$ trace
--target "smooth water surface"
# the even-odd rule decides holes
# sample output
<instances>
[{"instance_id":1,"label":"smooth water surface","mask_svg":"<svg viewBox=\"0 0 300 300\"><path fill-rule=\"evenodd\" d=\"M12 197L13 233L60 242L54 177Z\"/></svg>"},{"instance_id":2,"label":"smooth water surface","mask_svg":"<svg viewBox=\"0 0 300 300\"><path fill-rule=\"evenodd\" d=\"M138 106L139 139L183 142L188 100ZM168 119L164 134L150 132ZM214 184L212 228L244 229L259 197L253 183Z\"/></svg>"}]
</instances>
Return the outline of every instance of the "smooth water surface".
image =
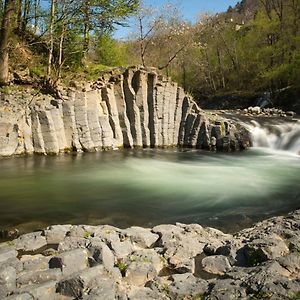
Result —
<instances>
[{"instance_id":1,"label":"smooth water surface","mask_svg":"<svg viewBox=\"0 0 300 300\"><path fill-rule=\"evenodd\" d=\"M291 153L263 148L255 148L245 152L229 154L214 154L201 151L156 150L120 151L51 157L34 156L5 159L0 160L0 229L16 227L24 231L35 230L51 224L109 224L121 227L125 227L133 225L150 226L161 223L173 223L177 222L196 223L218 227L226 231L233 231L249 225L258 220L266 217L300 208L300 157Z\"/></svg>"}]
</instances>

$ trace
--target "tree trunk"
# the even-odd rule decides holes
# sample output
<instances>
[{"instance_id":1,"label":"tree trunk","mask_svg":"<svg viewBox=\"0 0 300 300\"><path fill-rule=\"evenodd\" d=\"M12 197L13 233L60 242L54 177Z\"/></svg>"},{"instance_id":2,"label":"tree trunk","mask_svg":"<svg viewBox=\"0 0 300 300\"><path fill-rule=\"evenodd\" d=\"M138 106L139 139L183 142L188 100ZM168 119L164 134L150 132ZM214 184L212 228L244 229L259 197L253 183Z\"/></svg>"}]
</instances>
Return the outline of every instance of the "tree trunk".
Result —
<instances>
[{"instance_id":1,"label":"tree trunk","mask_svg":"<svg viewBox=\"0 0 300 300\"><path fill-rule=\"evenodd\" d=\"M22 23L22 31L25 31L27 27L29 18L31 5L31 1L29 0L25 0L24 7Z\"/></svg>"},{"instance_id":2,"label":"tree trunk","mask_svg":"<svg viewBox=\"0 0 300 300\"><path fill-rule=\"evenodd\" d=\"M91 4L89 0L85 0L83 9L84 11L84 21L83 19L84 27L84 43L83 47L84 55L84 62L86 61L89 49L90 43L90 38L89 34L90 30L90 6Z\"/></svg>"},{"instance_id":3,"label":"tree trunk","mask_svg":"<svg viewBox=\"0 0 300 300\"><path fill-rule=\"evenodd\" d=\"M34 5L34 33L37 34L38 28L38 24L39 18L38 13L39 15L39 8L40 0L35 0Z\"/></svg>"},{"instance_id":4,"label":"tree trunk","mask_svg":"<svg viewBox=\"0 0 300 300\"><path fill-rule=\"evenodd\" d=\"M21 33L22 27L22 23L23 23L22 19L23 7L23 2L22 0L18 0L16 6L15 10L16 16L16 27L19 33L20 31Z\"/></svg>"},{"instance_id":5,"label":"tree trunk","mask_svg":"<svg viewBox=\"0 0 300 300\"><path fill-rule=\"evenodd\" d=\"M217 53L219 68L220 73L221 77L221 84L223 89L227 88L226 87L224 72L224 67L222 63L220 50L218 46L217 48Z\"/></svg>"},{"instance_id":6,"label":"tree trunk","mask_svg":"<svg viewBox=\"0 0 300 300\"><path fill-rule=\"evenodd\" d=\"M63 63L63 47L65 32L65 8L66 10L65 4L65 0L61 0L61 8L62 10L61 15L62 13L61 22L61 32L59 46L59 50L58 67L58 80L60 80L61 76L61 71Z\"/></svg>"},{"instance_id":7,"label":"tree trunk","mask_svg":"<svg viewBox=\"0 0 300 300\"><path fill-rule=\"evenodd\" d=\"M0 85L4 85L8 84L9 80L9 38L12 28L12 23L14 8L14 0L6 0L5 3L1 29L0 34Z\"/></svg>"},{"instance_id":8,"label":"tree trunk","mask_svg":"<svg viewBox=\"0 0 300 300\"><path fill-rule=\"evenodd\" d=\"M54 43L53 28L54 22L55 8L56 0L51 0L51 12L49 26L50 41L48 59L47 75L48 79L49 79L51 75L52 66L53 52Z\"/></svg>"}]
</instances>

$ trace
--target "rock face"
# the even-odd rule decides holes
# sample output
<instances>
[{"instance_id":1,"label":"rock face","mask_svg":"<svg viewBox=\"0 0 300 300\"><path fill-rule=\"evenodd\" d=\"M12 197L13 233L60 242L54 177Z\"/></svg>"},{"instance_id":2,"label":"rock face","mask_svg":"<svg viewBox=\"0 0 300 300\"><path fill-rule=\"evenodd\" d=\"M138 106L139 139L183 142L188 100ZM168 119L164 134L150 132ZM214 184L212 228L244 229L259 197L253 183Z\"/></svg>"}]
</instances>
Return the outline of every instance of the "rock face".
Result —
<instances>
[{"instance_id":1,"label":"rock face","mask_svg":"<svg viewBox=\"0 0 300 300\"><path fill-rule=\"evenodd\" d=\"M0 107L0 156L35 153L44 154L57 154L61 152L76 151L96 151L126 147L167 147L171 146L192 147L201 149L230 151L247 148L250 144L249 134L245 129L230 121L210 118L201 110L189 95L168 78L158 75L155 69L147 69L139 67L134 67L121 71L114 71L101 77L97 82L87 83L82 88L64 88L60 91L61 99L56 99L49 95L43 95L35 91L15 93L7 95L2 94L2 103Z\"/></svg>"},{"instance_id":2,"label":"rock face","mask_svg":"<svg viewBox=\"0 0 300 300\"><path fill-rule=\"evenodd\" d=\"M227 234L212 228L205 228L196 224L159 225L151 229L135 227L120 229L110 226L86 226L56 225L39 232L27 234L7 243L0 244L0 299L8 299L155 299L299 299L300 283L300 264L299 247L300 225L300 211L296 211L285 217L276 217L257 224L252 228L241 231L233 235Z\"/></svg>"}]
</instances>

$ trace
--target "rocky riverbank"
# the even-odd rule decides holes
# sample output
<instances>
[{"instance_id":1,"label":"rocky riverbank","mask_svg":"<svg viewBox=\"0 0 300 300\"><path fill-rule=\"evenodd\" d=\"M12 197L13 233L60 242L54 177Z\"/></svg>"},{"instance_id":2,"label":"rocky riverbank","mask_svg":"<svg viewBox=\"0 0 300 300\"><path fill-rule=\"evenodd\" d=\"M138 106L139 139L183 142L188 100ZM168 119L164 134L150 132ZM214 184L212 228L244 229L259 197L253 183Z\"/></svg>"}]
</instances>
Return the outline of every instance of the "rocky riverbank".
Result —
<instances>
[{"instance_id":1,"label":"rocky riverbank","mask_svg":"<svg viewBox=\"0 0 300 300\"><path fill-rule=\"evenodd\" d=\"M96 226L86 226L58 225L49 227L45 230L23 235L14 240L0 244L0 299L164 299L300 299L300 209L284 217L275 217L259 223L252 228L243 230L233 235L227 234L212 228L204 228L198 224L186 225L182 224L170 225L160 225L150 229L135 227L120 229L108 225Z\"/></svg>"}]
</instances>

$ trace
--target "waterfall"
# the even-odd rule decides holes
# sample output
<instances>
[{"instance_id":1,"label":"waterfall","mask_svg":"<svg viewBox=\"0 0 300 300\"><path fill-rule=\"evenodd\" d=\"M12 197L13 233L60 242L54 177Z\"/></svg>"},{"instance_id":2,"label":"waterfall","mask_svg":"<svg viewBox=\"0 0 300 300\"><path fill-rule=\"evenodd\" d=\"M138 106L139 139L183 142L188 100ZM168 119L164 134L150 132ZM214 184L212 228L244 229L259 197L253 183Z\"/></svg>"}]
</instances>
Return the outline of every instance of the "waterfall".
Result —
<instances>
[{"instance_id":1,"label":"waterfall","mask_svg":"<svg viewBox=\"0 0 300 300\"><path fill-rule=\"evenodd\" d=\"M247 126L251 132L253 144L254 147L261 147L287 151L300 155L300 121L292 123L290 122L286 123L272 124L261 124L256 121L252 120Z\"/></svg>"}]
</instances>

